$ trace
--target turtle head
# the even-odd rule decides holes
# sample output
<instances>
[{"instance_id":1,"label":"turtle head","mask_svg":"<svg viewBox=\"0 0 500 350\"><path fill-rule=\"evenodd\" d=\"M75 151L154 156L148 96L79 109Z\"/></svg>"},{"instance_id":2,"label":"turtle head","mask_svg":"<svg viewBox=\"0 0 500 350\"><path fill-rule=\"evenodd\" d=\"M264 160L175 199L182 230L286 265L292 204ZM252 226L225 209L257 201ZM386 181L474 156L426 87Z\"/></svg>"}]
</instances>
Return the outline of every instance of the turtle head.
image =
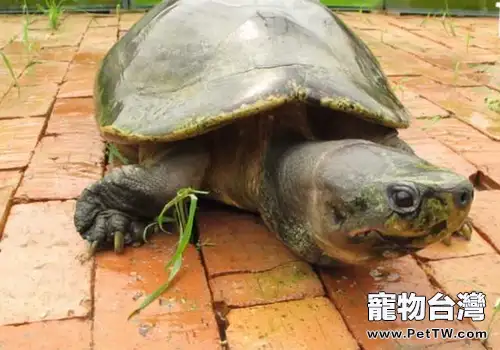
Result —
<instances>
[{"instance_id":1,"label":"turtle head","mask_svg":"<svg viewBox=\"0 0 500 350\"><path fill-rule=\"evenodd\" d=\"M318 143L302 147L299 158L292 162L297 170L300 166L300 174L289 172L298 181L295 194L288 197L292 211L302 203L302 211L294 211L293 215L300 221L298 225L306 228L314 242L328 256L343 263L354 264L375 260L399 257L421 249L450 235L461 228L467 218L473 198L473 187L468 179L451 171L437 167L414 155L367 141L353 140L342 140ZM300 159L306 163L305 167L299 165Z\"/></svg>"}]
</instances>

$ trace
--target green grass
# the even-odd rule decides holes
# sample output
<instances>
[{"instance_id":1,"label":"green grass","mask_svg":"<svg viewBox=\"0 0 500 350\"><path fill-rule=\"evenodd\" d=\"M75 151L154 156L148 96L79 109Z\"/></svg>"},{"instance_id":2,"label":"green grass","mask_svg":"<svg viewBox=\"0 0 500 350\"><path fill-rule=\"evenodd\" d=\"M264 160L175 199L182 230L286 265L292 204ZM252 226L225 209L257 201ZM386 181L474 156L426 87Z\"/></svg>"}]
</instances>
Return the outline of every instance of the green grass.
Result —
<instances>
[{"instance_id":1,"label":"green grass","mask_svg":"<svg viewBox=\"0 0 500 350\"><path fill-rule=\"evenodd\" d=\"M470 43L472 37L471 36L470 32L468 30L466 37L466 53L470 52L469 51Z\"/></svg>"},{"instance_id":2,"label":"green grass","mask_svg":"<svg viewBox=\"0 0 500 350\"><path fill-rule=\"evenodd\" d=\"M485 102L488 108L489 109L494 112L499 113L500 113L500 99L498 98L494 99L496 98L485 97Z\"/></svg>"},{"instance_id":3,"label":"green grass","mask_svg":"<svg viewBox=\"0 0 500 350\"><path fill-rule=\"evenodd\" d=\"M456 88L458 81L458 79L460 75L460 68L461 62L459 61L457 61L454 68L453 83L453 84Z\"/></svg>"},{"instance_id":4,"label":"green grass","mask_svg":"<svg viewBox=\"0 0 500 350\"><path fill-rule=\"evenodd\" d=\"M0 55L5 66L12 80L13 84L13 86L17 88L18 92L18 97L20 94L20 86L16 75L14 71L10 60L6 54L1 50L0 51Z\"/></svg>"},{"instance_id":5,"label":"green grass","mask_svg":"<svg viewBox=\"0 0 500 350\"><path fill-rule=\"evenodd\" d=\"M425 131L435 126L439 121L443 119L443 116L437 115L431 117L426 119L427 123L427 125L423 127L421 127L421 130Z\"/></svg>"},{"instance_id":6,"label":"green grass","mask_svg":"<svg viewBox=\"0 0 500 350\"><path fill-rule=\"evenodd\" d=\"M456 36L455 28L452 20L451 19L448 2L449 1L445 0L445 9L443 12L442 19L442 23L444 28L446 32L451 34L452 36ZM450 18L449 20L447 19Z\"/></svg>"},{"instance_id":7,"label":"green grass","mask_svg":"<svg viewBox=\"0 0 500 350\"><path fill-rule=\"evenodd\" d=\"M426 25L426 24L430 18L431 17L431 13L427 13L426 17L423 19L419 25L421 27L425 27Z\"/></svg>"},{"instance_id":8,"label":"green grass","mask_svg":"<svg viewBox=\"0 0 500 350\"><path fill-rule=\"evenodd\" d=\"M37 5L38 10L44 13L48 17L49 25L50 29L54 30L54 31L58 29L61 23L61 18L64 12L63 3L64 5L65 0L45 0L45 7L38 4Z\"/></svg>"},{"instance_id":9,"label":"green grass","mask_svg":"<svg viewBox=\"0 0 500 350\"><path fill-rule=\"evenodd\" d=\"M110 143L106 143L106 152L108 156L108 163L111 165L116 157L122 164L126 165L130 163L128 159L121 154L118 149L114 144Z\"/></svg>"},{"instance_id":10,"label":"green grass","mask_svg":"<svg viewBox=\"0 0 500 350\"><path fill-rule=\"evenodd\" d=\"M121 16L121 11L120 13L121 8L121 4L117 2L115 10L116 11L116 15L118 22L119 23Z\"/></svg>"},{"instance_id":11,"label":"green grass","mask_svg":"<svg viewBox=\"0 0 500 350\"><path fill-rule=\"evenodd\" d=\"M167 232L163 227L163 223L176 221L179 232L179 239L175 253L165 266L165 271L169 271L169 276L166 282L145 298L138 308L133 311L127 318L130 319L139 313L154 301L160 297L169 287L182 266L183 254L191 239L198 199L196 195L203 194L208 194L208 192L199 191L191 188L184 188L179 190L176 197L165 205L162 211L156 220L156 224L162 231ZM174 218L166 216L167 212L173 209ZM144 231L143 237L146 242L149 225ZM189 199L189 210L187 210L187 202Z\"/></svg>"}]
</instances>

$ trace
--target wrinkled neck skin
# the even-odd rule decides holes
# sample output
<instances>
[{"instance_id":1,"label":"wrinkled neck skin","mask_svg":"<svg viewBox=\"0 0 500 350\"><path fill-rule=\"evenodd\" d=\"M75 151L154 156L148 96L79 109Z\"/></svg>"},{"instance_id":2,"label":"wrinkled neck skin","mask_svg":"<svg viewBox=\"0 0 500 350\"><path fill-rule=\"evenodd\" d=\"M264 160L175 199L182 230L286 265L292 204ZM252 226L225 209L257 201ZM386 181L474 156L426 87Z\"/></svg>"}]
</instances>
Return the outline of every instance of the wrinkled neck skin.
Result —
<instances>
[{"instance_id":1,"label":"wrinkled neck skin","mask_svg":"<svg viewBox=\"0 0 500 350\"><path fill-rule=\"evenodd\" d=\"M313 181L315 169L322 160L310 156L311 147L315 148L316 155L318 142L306 142L298 137L281 135L272 140L264 161L264 169L260 194L259 209L262 218L271 229L276 232L289 248L308 262L322 265L335 266L337 262L326 256L316 244L310 234L315 228L311 226L311 221L307 218L312 214L307 210L315 210L314 205L307 205L304 201L310 202L315 191Z\"/></svg>"}]
</instances>

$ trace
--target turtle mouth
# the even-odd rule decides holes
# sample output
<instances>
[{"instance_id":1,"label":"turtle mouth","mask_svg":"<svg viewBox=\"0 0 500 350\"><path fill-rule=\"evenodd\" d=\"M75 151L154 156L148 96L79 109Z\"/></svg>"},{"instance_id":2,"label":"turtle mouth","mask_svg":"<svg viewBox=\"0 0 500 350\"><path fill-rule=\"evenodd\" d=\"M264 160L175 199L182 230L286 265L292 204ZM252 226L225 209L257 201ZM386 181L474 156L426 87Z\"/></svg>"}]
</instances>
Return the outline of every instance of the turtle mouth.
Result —
<instances>
[{"instance_id":1,"label":"turtle mouth","mask_svg":"<svg viewBox=\"0 0 500 350\"><path fill-rule=\"evenodd\" d=\"M350 241L355 244L371 243L374 249L391 250L416 251L423 248L429 244L439 240L441 233L447 230L447 221L441 221L433 226L425 232L419 235L405 236L397 236L385 234L383 231L376 229L363 229L350 234Z\"/></svg>"}]
</instances>

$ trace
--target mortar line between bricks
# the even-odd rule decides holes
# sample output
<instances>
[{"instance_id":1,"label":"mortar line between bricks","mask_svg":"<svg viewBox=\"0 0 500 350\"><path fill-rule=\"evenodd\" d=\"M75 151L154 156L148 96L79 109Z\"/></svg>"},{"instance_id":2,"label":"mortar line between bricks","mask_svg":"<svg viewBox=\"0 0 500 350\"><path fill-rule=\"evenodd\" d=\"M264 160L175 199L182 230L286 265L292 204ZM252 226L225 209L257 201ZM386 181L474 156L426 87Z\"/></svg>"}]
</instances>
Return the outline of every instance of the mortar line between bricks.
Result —
<instances>
[{"instance_id":1,"label":"mortar line between bricks","mask_svg":"<svg viewBox=\"0 0 500 350\"><path fill-rule=\"evenodd\" d=\"M32 199L34 198L16 197L14 196L13 200L13 204L17 205L18 204L42 203L58 201L63 202L68 201L75 200L78 198L76 197L63 197L57 198L59 197L47 198L38 198ZM17 187L16 190L17 192Z\"/></svg>"},{"instance_id":2,"label":"mortar line between bricks","mask_svg":"<svg viewBox=\"0 0 500 350\"><path fill-rule=\"evenodd\" d=\"M90 316L90 350L93 350L95 347L95 337L94 335L95 329L96 297L95 293L96 289L96 284L97 262L95 257L93 257L92 261L90 281L91 308ZM74 62L77 55L80 50L81 43L82 43L90 27L94 17L93 17L88 21L87 26L84 31L77 45L77 48L68 66L68 69L64 77L64 80L69 72L71 66ZM103 161L100 166L101 170L101 178L104 176L107 166L108 159L105 150L105 143L104 141L103 156ZM94 97L87 97L90 98Z\"/></svg>"},{"instance_id":3,"label":"mortar line between bricks","mask_svg":"<svg viewBox=\"0 0 500 350\"><path fill-rule=\"evenodd\" d=\"M437 102L435 102L422 95L419 95L423 98L437 105L441 108L449 112L450 112L450 117L461 122L462 123L475 130L489 139L495 142L499 142L500 141L487 134L482 130L463 119L459 117L456 113L446 108ZM433 80L436 83L440 85L445 86L445 85ZM480 85L483 86L485 85Z\"/></svg>"},{"instance_id":4,"label":"mortar line between bricks","mask_svg":"<svg viewBox=\"0 0 500 350\"><path fill-rule=\"evenodd\" d=\"M30 320L21 322L13 323L0 324L0 328L3 327L20 327L35 324L53 323L64 322L73 320L77 320L83 322L87 321L87 317L85 316L74 316L70 317L66 317L51 319L44 319Z\"/></svg>"},{"instance_id":5,"label":"mortar line between bricks","mask_svg":"<svg viewBox=\"0 0 500 350\"><path fill-rule=\"evenodd\" d=\"M95 340L94 336L95 324L95 287L97 267L97 262L95 257L93 257L91 265L90 286L91 308L89 315L90 321L90 349L88 350L93 350L95 347Z\"/></svg>"},{"instance_id":6,"label":"mortar line between bricks","mask_svg":"<svg viewBox=\"0 0 500 350\"><path fill-rule=\"evenodd\" d=\"M476 229L477 232L480 236L482 238L490 245L497 254L500 254L500 249L496 247L492 240L489 237L483 230L479 228L474 224L472 220L471 221L472 226Z\"/></svg>"},{"instance_id":7,"label":"mortar line between bricks","mask_svg":"<svg viewBox=\"0 0 500 350\"><path fill-rule=\"evenodd\" d=\"M200 261L203 267L204 274L210 296L211 305L213 313L213 316L217 325L218 330L221 349L227 349L227 342L226 331L225 327L220 323L224 322L221 319L219 323L219 318L217 312L214 301L213 292L210 283L210 278L208 273L208 269L206 265L203 253L203 246L201 249L197 250ZM198 241L200 238L198 236ZM199 226L198 229L199 231Z\"/></svg>"},{"instance_id":8,"label":"mortar line between bricks","mask_svg":"<svg viewBox=\"0 0 500 350\"><path fill-rule=\"evenodd\" d=\"M419 55L413 51L410 51L400 47L395 46L395 45L383 42L382 41L382 45L384 45L392 49L405 52L405 53L409 54L415 58L419 61L423 62L430 65L435 68L442 70L445 70L452 74L453 70L447 67L436 65L434 62L428 61L423 57ZM485 85L481 83L471 79L468 79L475 82L477 84L473 85L462 85L458 87L462 88L467 87L486 86ZM431 77L425 76L429 79L441 85L446 86L447 86L447 84L443 84L439 81L438 81Z\"/></svg>"},{"instance_id":9,"label":"mortar line between bricks","mask_svg":"<svg viewBox=\"0 0 500 350\"><path fill-rule=\"evenodd\" d=\"M418 31L414 32L410 30L407 28L398 26L393 23L389 21L389 25L400 29L406 32L428 41L430 41L439 45L447 49L453 50L456 47L449 46L446 44L442 42L434 40L434 39L421 34L421 32L426 32L426 28L422 31Z\"/></svg>"},{"instance_id":10,"label":"mortar line between bricks","mask_svg":"<svg viewBox=\"0 0 500 350\"><path fill-rule=\"evenodd\" d=\"M343 314L342 310L332 297L331 298L327 288L326 287L324 280L321 274L318 274L319 279L326 293L325 292L326 297L334 306L341 318L344 324L348 330L352 337L356 342L359 348L359 350L365 350L361 342L356 336L352 329L351 325L347 321L347 317Z\"/></svg>"},{"instance_id":11,"label":"mortar line between bricks","mask_svg":"<svg viewBox=\"0 0 500 350\"><path fill-rule=\"evenodd\" d=\"M454 260L459 259L476 257L486 255L494 255L498 254L495 249L492 247L495 251L495 252L484 253L480 253L463 256L456 256L440 258L430 259L421 257L415 254L412 255L415 259L422 262L423 264L431 262L445 261L450 260Z\"/></svg>"},{"instance_id":12,"label":"mortar line between bricks","mask_svg":"<svg viewBox=\"0 0 500 350\"><path fill-rule=\"evenodd\" d=\"M273 270L293 264L299 262L303 262L303 260L299 259L295 260L279 264L273 267L266 269L256 271L248 270L244 270L232 271L215 273L212 275L208 275L210 279L214 279L220 277L235 275L242 274L253 274L269 272Z\"/></svg>"},{"instance_id":13,"label":"mortar line between bricks","mask_svg":"<svg viewBox=\"0 0 500 350\"><path fill-rule=\"evenodd\" d=\"M5 117L1 117L0 119L0 123L1 121L14 120L22 120L36 118L46 118L46 115L37 115L33 116L23 116ZM36 87L46 85L44 84L36 84L38 85L24 86L27 87ZM58 85L60 84L56 84L54 85Z\"/></svg>"},{"instance_id":14,"label":"mortar line between bricks","mask_svg":"<svg viewBox=\"0 0 500 350\"><path fill-rule=\"evenodd\" d=\"M328 292L324 292L324 294L320 295L315 295L303 297L296 297L288 298L281 300L263 301L258 303L240 306L236 305L228 305L225 301L217 302L225 305L229 310L237 310L257 307L261 307L278 304L294 302L305 300L309 300L321 298L326 298L332 301L328 296ZM320 282L322 283L320 278Z\"/></svg>"},{"instance_id":15,"label":"mortar line between bricks","mask_svg":"<svg viewBox=\"0 0 500 350\"><path fill-rule=\"evenodd\" d=\"M5 215L6 219L3 225L0 226L0 237L2 237L5 226L8 222L12 207L17 204L16 199L16 194L24 179L25 173L32 160L34 156L35 151L39 143L40 143L47 128L49 119L53 109L55 102L55 98L54 100L48 109L47 115L45 119L39 134L37 138L37 142L33 148L30 152L29 158L27 164L24 169L20 171L21 175L18 183L14 190L13 190L5 211Z\"/></svg>"},{"instance_id":16,"label":"mortar line between bricks","mask_svg":"<svg viewBox=\"0 0 500 350\"><path fill-rule=\"evenodd\" d=\"M53 101L51 105L45 118L44 124L38 138L37 142L35 146L31 152L28 163L22 172L21 178L18 185L15 190L13 194L12 201L12 205L21 204L25 204L39 202L61 201L76 200L78 197L64 198L41 198L31 199L19 197L16 197L16 193L22 182L24 178L25 172L28 168L31 162L34 155L36 149L41 141L45 137L50 135L46 133L55 104L58 99L58 95L61 87L64 83L67 75L68 75L70 68L73 63L78 52L82 41L90 26L90 19L82 35L81 36L80 40L76 46L78 48L74 52L72 59L69 61L62 79L62 82L57 84L57 90ZM101 178L104 171L101 165ZM16 119L22 119L21 117ZM9 211L10 214L10 208Z\"/></svg>"}]
</instances>

